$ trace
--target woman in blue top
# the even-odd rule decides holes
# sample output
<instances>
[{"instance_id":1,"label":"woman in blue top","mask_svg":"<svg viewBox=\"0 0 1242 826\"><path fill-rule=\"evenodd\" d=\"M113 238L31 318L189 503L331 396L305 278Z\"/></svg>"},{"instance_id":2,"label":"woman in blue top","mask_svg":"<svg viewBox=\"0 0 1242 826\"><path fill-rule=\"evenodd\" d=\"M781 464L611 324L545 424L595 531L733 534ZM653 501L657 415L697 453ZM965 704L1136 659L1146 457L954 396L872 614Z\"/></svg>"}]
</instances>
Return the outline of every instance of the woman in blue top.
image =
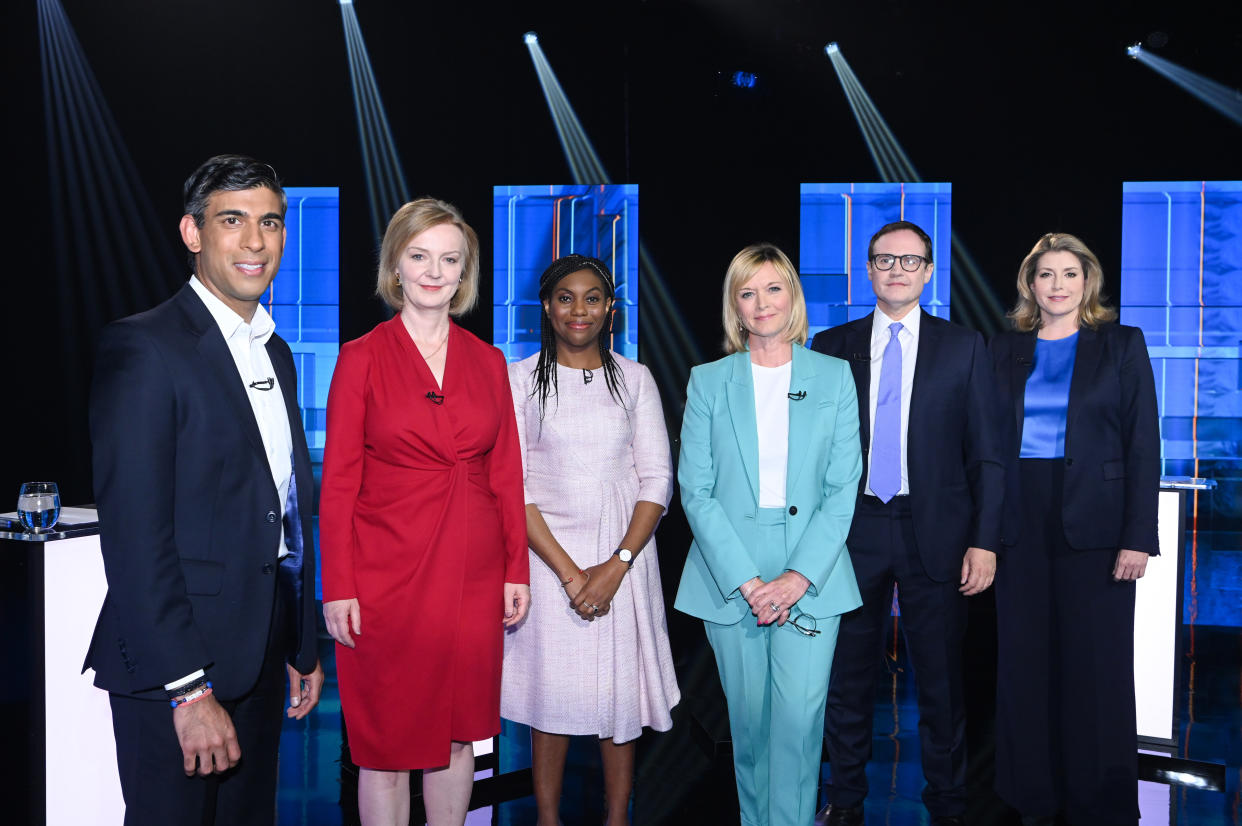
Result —
<instances>
[{"instance_id":1,"label":"woman in blue top","mask_svg":"<svg viewBox=\"0 0 1242 826\"><path fill-rule=\"evenodd\" d=\"M1004 543L1009 547L997 571L998 661L996 789L1001 797L1020 811L1024 824L1051 824L1059 811L1071 824L1135 824L1138 818L1136 732L1133 666L1135 584L1157 549L1156 515L1159 479L1159 436L1153 374L1141 330L1115 323L1116 312L1103 304L1102 271L1097 257L1075 236L1053 232L1042 237L1024 260L1018 273L1019 300L1010 315L1015 330L998 335L990 345L1004 409L1008 466Z\"/></svg>"}]
</instances>

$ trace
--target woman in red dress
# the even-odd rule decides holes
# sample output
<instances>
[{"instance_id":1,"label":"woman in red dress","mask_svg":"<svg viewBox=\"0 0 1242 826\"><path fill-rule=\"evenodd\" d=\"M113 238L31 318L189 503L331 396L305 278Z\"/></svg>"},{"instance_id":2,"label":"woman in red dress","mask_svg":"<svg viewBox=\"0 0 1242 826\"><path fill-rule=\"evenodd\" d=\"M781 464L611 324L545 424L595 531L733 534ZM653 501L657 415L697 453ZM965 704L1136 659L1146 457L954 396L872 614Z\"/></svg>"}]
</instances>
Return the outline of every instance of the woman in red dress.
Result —
<instances>
[{"instance_id":1,"label":"woman in red dress","mask_svg":"<svg viewBox=\"0 0 1242 826\"><path fill-rule=\"evenodd\" d=\"M422 199L404 205L391 219L382 246L376 292L398 315L341 349L329 396L320 512L324 611L328 629L335 640L340 692L353 760L360 766L359 811L364 826L404 824L409 820L409 769L423 769L423 796L429 824L463 824L473 781L472 742L498 734L503 628L521 622L529 603L522 468L507 369L502 353L449 321L471 309L477 298L478 240L455 207L435 199Z\"/></svg>"}]
</instances>

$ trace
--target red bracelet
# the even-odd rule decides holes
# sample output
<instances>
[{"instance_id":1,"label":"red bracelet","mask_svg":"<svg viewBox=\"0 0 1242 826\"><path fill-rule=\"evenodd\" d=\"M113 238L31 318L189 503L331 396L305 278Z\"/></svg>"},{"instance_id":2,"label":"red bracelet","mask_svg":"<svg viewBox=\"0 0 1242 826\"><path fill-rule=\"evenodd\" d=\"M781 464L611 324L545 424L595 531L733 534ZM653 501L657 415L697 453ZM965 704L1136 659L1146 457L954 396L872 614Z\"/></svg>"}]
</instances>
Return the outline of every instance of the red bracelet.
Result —
<instances>
[{"instance_id":1,"label":"red bracelet","mask_svg":"<svg viewBox=\"0 0 1242 826\"><path fill-rule=\"evenodd\" d=\"M562 581L562 586L564 587L568 585L574 581L574 577L571 577ZM583 570L579 570L578 573L589 578L589 575Z\"/></svg>"}]
</instances>

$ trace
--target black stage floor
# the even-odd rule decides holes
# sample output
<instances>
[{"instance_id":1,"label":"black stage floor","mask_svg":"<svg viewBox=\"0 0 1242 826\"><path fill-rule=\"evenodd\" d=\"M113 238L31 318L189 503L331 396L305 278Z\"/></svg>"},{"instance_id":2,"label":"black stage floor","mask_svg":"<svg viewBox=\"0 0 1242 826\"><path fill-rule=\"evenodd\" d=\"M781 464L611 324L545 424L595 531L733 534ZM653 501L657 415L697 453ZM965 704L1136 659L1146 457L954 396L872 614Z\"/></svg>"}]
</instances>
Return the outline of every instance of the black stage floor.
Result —
<instances>
[{"instance_id":1,"label":"black stage floor","mask_svg":"<svg viewBox=\"0 0 1242 826\"><path fill-rule=\"evenodd\" d=\"M1140 797L1144 826L1242 826L1242 627L1182 625L1184 655L1178 682L1176 747L1169 749L1177 760L1144 758ZM640 742L632 815L634 824L738 823L729 745L711 657L705 646L688 645L677 669L686 696L675 711L673 731L646 735ZM876 697L873 757L868 770L872 790L865 804L868 825L913 826L929 822L919 798L923 782L918 760L917 715L913 682L898 634L889 656L889 672ZM282 743L279 821L282 826L334 826L354 820L339 803L343 786L340 760L341 726L330 643L323 644L330 679L318 714L303 722L287 721ZM1018 824L1014 814L990 793L988 738L991 687L985 657L974 662L969 730L972 752L969 824ZM562 810L565 826L599 823L602 792L596 744L584 738L572 746ZM504 793L515 797L493 808L473 812L469 823L520 826L536 822L526 773ZM522 767L523 733L509 728L500 741L499 761L506 772ZM986 651L987 635L980 622L970 642Z\"/></svg>"}]
</instances>

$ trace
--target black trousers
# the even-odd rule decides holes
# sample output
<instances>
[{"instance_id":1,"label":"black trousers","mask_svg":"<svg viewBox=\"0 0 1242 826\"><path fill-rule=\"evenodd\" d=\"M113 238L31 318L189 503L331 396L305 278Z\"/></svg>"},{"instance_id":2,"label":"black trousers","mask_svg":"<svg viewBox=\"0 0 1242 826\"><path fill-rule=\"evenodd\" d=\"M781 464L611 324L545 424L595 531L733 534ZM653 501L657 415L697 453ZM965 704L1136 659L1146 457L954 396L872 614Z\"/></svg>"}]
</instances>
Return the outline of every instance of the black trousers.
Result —
<instances>
[{"instance_id":1,"label":"black trousers","mask_svg":"<svg viewBox=\"0 0 1242 826\"><path fill-rule=\"evenodd\" d=\"M867 795L866 765L871 755L873 714L886 630L889 626L893 583L898 585L902 629L916 676L922 765L927 784L922 796L925 806L933 816L965 814L965 716L962 668L962 647L967 607L956 580L935 583L927 574L917 552L908 497L896 497L886 504L871 496L860 495L847 543L864 605L842 617L831 674L826 713L826 736L832 770L827 799L836 807L860 806Z\"/></svg>"},{"instance_id":2,"label":"black trousers","mask_svg":"<svg viewBox=\"0 0 1242 826\"><path fill-rule=\"evenodd\" d=\"M126 807L124 826L151 826L171 824L186 826L272 826L276 814L277 760L284 705L287 698L286 657L292 647L291 630L287 608L289 601L284 587L277 587L265 659L255 686L245 696L221 703L232 719L242 754L239 764L223 775L187 777L168 701L141 699L115 694L110 695L121 787Z\"/></svg>"},{"instance_id":3,"label":"black trousers","mask_svg":"<svg viewBox=\"0 0 1242 826\"><path fill-rule=\"evenodd\" d=\"M1020 463L1024 522L1019 544L1000 560L996 582L998 648L996 792L1024 815L1049 815L1062 810L1071 824L1135 824L1139 814L1137 802L1137 742L1133 666L1135 584L1112 581L1116 549L1076 551L1066 545L1061 517L1063 482L1063 460L1024 459Z\"/></svg>"}]
</instances>

